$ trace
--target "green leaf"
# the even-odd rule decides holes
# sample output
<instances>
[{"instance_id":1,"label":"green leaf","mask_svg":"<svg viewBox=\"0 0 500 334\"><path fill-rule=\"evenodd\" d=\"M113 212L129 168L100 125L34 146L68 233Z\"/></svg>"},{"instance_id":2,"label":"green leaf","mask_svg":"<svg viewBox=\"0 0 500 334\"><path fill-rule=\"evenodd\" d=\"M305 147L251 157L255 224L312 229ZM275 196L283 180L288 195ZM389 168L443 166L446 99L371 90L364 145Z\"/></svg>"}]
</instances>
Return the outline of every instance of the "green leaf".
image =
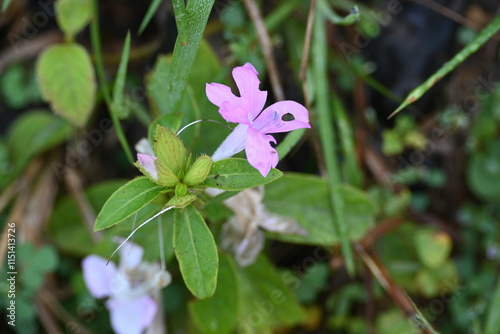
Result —
<instances>
[{"instance_id":1,"label":"green leaf","mask_svg":"<svg viewBox=\"0 0 500 334\"><path fill-rule=\"evenodd\" d=\"M241 295L240 300L241 306L239 327L243 333L266 333L278 328L300 324L307 320L307 316L304 310L300 305L294 295L290 290L289 286L296 286L298 279L291 273L286 273L280 274L272 264L263 256L259 256L253 265L240 269L239 274L241 290Z\"/></svg>"},{"instance_id":2,"label":"green leaf","mask_svg":"<svg viewBox=\"0 0 500 334\"><path fill-rule=\"evenodd\" d=\"M181 273L183 277L187 287L197 298L202 299L208 298L214 294L216 287L218 267L218 257L216 245L212 234L204 220L194 206L189 206L184 209L175 210L174 227L174 237L173 242L176 256L178 260Z\"/></svg>"},{"instance_id":3,"label":"green leaf","mask_svg":"<svg viewBox=\"0 0 500 334\"><path fill-rule=\"evenodd\" d=\"M239 290L237 273L233 263L227 254L220 257L219 271L217 281L217 287L213 296L208 299L195 301L189 304L189 311L197 327L205 334L227 334L232 333L236 326L239 312L239 305L238 300Z\"/></svg>"},{"instance_id":4,"label":"green leaf","mask_svg":"<svg viewBox=\"0 0 500 334\"><path fill-rule=\"evenodd\" d=\"M426 80L426 81L410 92L403 102L389 117L390 118L409 105L415 102L422 96L442 78L450 72L461 63L480 48L484 44L498 31L500 30L500 16L497 16L470 42L458 53L453 58L447 62L436 72Z\"/></svg>"},{"instance_id":5,"label":"green leaf","mask_svg":"<svg viewBox=\"0 0 500 334\"><path fill-rule=\"evenodd\" d=\"M491 301L488 312L486 318L486 322L484 328L484 334L500 334L500 318L498 315L498 311L500 308L500 278L497 278L497 283L491 299Z\"/></svg>"},{"instance_id":6,"label":"green leaf","mask_svg":"<svg viewBox=\"0 0 500 334\"><path fill-rule=\"evenodd\" d=\"M176 196L169 200L166 206L173 206L178 209L187 207L187 206L193 202L198 198L196 195L192 194L185 194L187 195L180 196Z\"/></svg>"},{"instance_id":7,"label":"green leaf","mask_svg":"<svg viewBox=\"0 0 500 334\"><path fill-rule=\"evenodd\" d=\"M119 65L117 74L113 90L113 96L111 106L111 111L115 114L117 118L121 118L122 115L126 115L126 108L124 97L124 91L127 72L127 68L130 51L130 31L128 31L124 44L122 54L121 60Z\"/></svg>"},{"instance_id":8,"label":"green leaf","mask_svg":"<svg viewBox=\"0 0 500 334\"><path fill-rule=\"evenodd\" d=\"M35 155L55 146L65 141L71 132L72 128L67 122L59 117L54 115L47 111L41 110L35 110L22 114L11 127L9 131L7 140L11 155L14 161L21 163L25 163Z\"/></svg>"},{"instance_id":9,"label":"green leaf","mask_svg":"<svg viewBox=\"0 0 500 334\"><path fill-rule=\"evenodd\" d=\"M195 60L199 45L202 39L206 24L214 2L214 0L199 0L197 1L188 1L185 11L180 11L183 13L182 17L176 16L176 22L178 27L186 27L181 32L177 38L172 57L170 66L167 61L162 62L163 66L162 70L158 72L154 79L148 86L148 91L152 90L152 85L157 88L161 88L161 95L156 95L151 93L155 102L161 103L161 107L158 108L162 114L170 113L177 111L183 94L186 89L192 66ZM176 10L176 14L180 13Z\"/></svg>"},{"instance_id":10,"label":"green leaf","mask_svg":"<svg viewBox=\"0 0 500 334\"><path fill-rule=\"evenodd\" d=\"M206 179L202 184L204 186L231 191L236 191L263 185L276 180L283 175L278 169L271 169L268 175L264 178L256 168L252 167L245 159L231 158L218 161L214 163Z\"/></svg>"},{"instance_id":11,"label":"green leaf","mask_svg":"<svg viewBox=\"0 0 500 334\"><path fill-rule=\"evenodd\" d=\"M426 228L418 231L414 238L415 245L418 256L422 263L428 267L433 268L437 268L443 265L443 264L448 258L452 249L452 241L449 235L441 231Z\"/></svg>"},{"instance_id":12,"label":"green leaf","mask_svg":"<svg viewBox=\"0 0 500 334\"><path fill-rule=\"evenodd\" d=\"M2 13L6 11L8 8L12 0L3 0L2 7L1 9Z\"/></svg>"},{"instance_id":13,"label":"green leaf","mask_svg":"<svg viewBox=\"0 0 500 334\"><path fill-rule=\"evenodd\" d=\"M467 173L467 179L469 186L475 195L487 201L498 201L500 198L500 188L496 182L492 182L492 180L497 180L500 176L500 162L498 158L500 154L500 140L493 140L487 144L484 151L480 151L473 154L468 164Z\"/></svg>"},{"instance_id":14,"label":"green leaf","mask_svg":"<svg viewBox=\"0 0 500 334\"><path fill-rule=\"evenodd\" d=\"M334 221L335 217L332 213L328 196L329 190L326 180L312 175L293 173L287 173L280 179L266 186L264 203L269 211L297 220L304 229L308 232L307 236L267 233L267 236L280 240L305 244L329 246L338 244L340 240L339 236L334 227ZM350 186L344 185L340 187L339 194L345 204L344 223L350 225L348 240L360 240L370 228L374 225L376 208L367 194Z\"/></svg>"},{"instance_id":15,"label":"green leaf","mask_svg":"<svg viewBox=\"0 0 500 334\"><path fill-rule=\"evenodd\" d=\"M92 0L57 0L54 5L56 13L56 19L60 28L65 33L67 40L74 41L74 36L88 24L92 18Z\"/></svg>"},{"instance_id":16,"label":"green leaf","mask_svg":"<svg viewBox=\"0 0 500 334\"><path fill-rule=\"evenodd\" d=\"M96 220L94 228L95 231L107 228L123 220L138 211L147 204L157 197L164 188L163 187L152 182L147 177L137 177L126 184L111 195L104 205Z\"/></svg>"},{"instance_id":17,"label":"green leaf","mask_svg":"<svg viewBox=\"0 0 500 334\"><path fill-rule=\"evenodd\" d=\"M82 47L76 44L63 44L61 45L56 45L46 48L38 60L37 67L37 77L43 96L50 104L55 113L59 114L77 127L83 127L87 121L94 106L96 86L93 67L89 56L86 50Z\"/></svg>"},{"instance_id":18,"label":"green leaf","mask_svg":"<svg viewBox=\"0 0 500 334\"><path fill-rule=\"evenodd\" d=\"M162 1L163 0L155 0L151 1L150 5L143 19L139 28L138 32L139 36L144 30L147 26L158 9Z\"/></svg>"}]
</instances>

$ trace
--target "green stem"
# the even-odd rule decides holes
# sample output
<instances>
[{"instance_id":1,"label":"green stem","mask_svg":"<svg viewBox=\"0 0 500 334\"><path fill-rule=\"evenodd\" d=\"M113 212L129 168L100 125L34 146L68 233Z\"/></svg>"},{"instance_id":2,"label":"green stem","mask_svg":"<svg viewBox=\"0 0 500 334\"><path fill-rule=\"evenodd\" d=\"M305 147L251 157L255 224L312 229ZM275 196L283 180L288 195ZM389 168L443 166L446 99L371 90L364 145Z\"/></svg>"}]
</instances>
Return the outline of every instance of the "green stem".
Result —
<instances>
[{"instance_id":1,"label":"green stem","mask_svg":"<svg viewBox=\"0 0 500 334\"><path fill-rule=\"evenodd\" d=\"M325 160L326 170L328 174L328 182L330 202L333 213L333 221L334 227L339 236L341 243L342 252L345 259L346 267L349 274L353 275L355 271L353 253L348 237L348 228L344 220L344 202L340 195L340 187L341 183L336 154L336 138L332 124L332 120L330 112L329 103L327 56L327 42L325 30L325 19L321 11L317 10L315 19L312 46L312 69L316 93L316 103L317 121L322 149Z\"/></svg>"},{"instance_id":2,"label":"green stem","mask_svg":"<svg viewBox=\"0 0 500 334\"><path fill-rule=\"evenodd\" d=\"M97 74L104 98L110 112L111 119L121 145L127 157L132 165L134 162L133 156L127 141L119 120L116 116L112 109L111 95L108 83L105 77L104 67L102 55L100 36L98 5L97 0L94 0L94 19L91 24L90 28L91 36L91 41L95 62Z\"/></svg>"}]
</instances>

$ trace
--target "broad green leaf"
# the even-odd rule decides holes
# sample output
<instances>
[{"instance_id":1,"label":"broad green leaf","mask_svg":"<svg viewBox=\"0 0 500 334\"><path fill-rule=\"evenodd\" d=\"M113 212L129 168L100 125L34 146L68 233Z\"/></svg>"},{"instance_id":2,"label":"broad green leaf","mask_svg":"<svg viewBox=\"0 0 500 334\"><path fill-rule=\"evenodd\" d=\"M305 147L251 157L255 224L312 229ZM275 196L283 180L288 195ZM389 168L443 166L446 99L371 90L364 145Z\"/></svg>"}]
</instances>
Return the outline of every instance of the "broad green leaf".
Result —
<instances>
[{"instance_id":1,"label":"broad green leaf","mask_svg":"<svg viewBox=\"0 0 500 334\"><path fill-rule=\"evenodd\" d=\"M278 169L271 169L268 175L264 178L256 168L252 167L245 159L231 158L218 161L214 163L206 179L202 184L204 186L231 191L236 191L254 187L274 181L283 175Z\"/></svg>"},{"instance_id":2,"label":"broad green leaf","mask_svg":"<svg viewBox=\"0 0 500 334\"><path fill-rule=\"evenodd\" d=\"M452 241L449 235L441 231L426 228L418 231L414 238L415 245L419 258L425 266L432 268L438 268L447 260L451 252L452 246Z\"/></svg>"},{"instance_id":3,"label":"broad green leaf","mask_svg":"<svg viewBox=\"0 0 500 334\"><path fill-rule=\"evenodd\" d=\"M207 299L195 301L189 304L189 311L197 327L205 334L227 334L232 333L236 325L239 313L239 305L238 301L239 293L238 279L236 270L228 255L220 255L219 271L217 281L217 287L213 296Z\"/></svg>"},{"instance_id":4,"label":"broad green leaf","mask_svg":"<svg viewBox=\"0 0 500 334\"><path fill-rule=\"evenodd\" d=\"M44 50L37 63L37 77L43 97L49 102L53 110L76 126L83 127L87 121L94 106L96 86L94 71L90 58L86 50L82 47L76 44L61 44L51 46Z\"/></svg>"},{"instance_id":5,"label":"broad green leaf","mask_svg":"<svg viewBox=\"0 0 500 334\"><path fill-rule=\"evenodd\" d=\"M484 334L500 334L500 317L498 316L498 312L500 308L500 277L497 277L497 283L495 289L492 293L492 296L486 318L486 322L484 326Z\"/></svg>"},{"instance_id":6,"label":"broad green leaf","mask_svg":"<svg viewBox=\"0 0 500 334\"><path fill-rule=\"evenodd\" d=\"M19 162L25 162L33 156L57 145L66 140L70 133L72 128L67 122L59 117L54 115L47 111L41 110L34 110L21 115L15 122L10 129L8 135L8 144L11 155L14 161Z\"/></svg>"},{"instance_id":7,"label":"broad green leaf","mask_svg":"<svg viewBox=\"0 0 500 334\"><path fill-rule=\"evenodd\" d=\"M125 104L126 102L124 99L124 91L127 72L127 68L130 51L130 31L127 33L123 48L121 60L119 65L117 74L113 90L113 96L111 106L111 111L115 114L117 118L121 118L128 113L126 111L127 108Z\"/></svg>"},{"instance_id":8,"label":"broad green leaf","mask_svg":"<svg viewBox=\"0 0 500 334\"><path fill-rule=\"evenodd\" d=\"M174 237L173 242L176 256L179 263L180 270L187 287L197 298L202 299L208 298L214 294L216 287L218 267L218 257L216 245L212 234L204 220L194 206L189 206L183 209L175 210L174 229Z\"/></svg>"},{"instance_id":9,"label":"broad green leaf","mask_svg":"<svg viewBox=\"0 0 500 334\"><path fill-rule=\"evenodd\" d=\"M328 196L328 185L324 179L312 175L293 173L287 173L280 179L266 186L264 203L269 211L297 220L304 229L308 232L307 236L267 233L270 237L285 241L308 244L329 246L340 243L340 239L334 227L334 221L335 217L332 213ZM345 210L344 217L345 221L350 227L348 236L349 240L360 240L374 224L375 206L367 194L350 186L342 185L339 192L345 204Z\"/></svg>"},{"instance_id":10,"label":"broad green leaf","mask_svg":"<svg viewBox=\"0 0 500 334\"><path fill-rule=\"evenodd\" d=\"M426 81L410 92L403 102L389 117L390 118L409 105L415 102L422 96L442 78L454 69L489 40L494 34L500 30L500 16L497 16L477 35L475 39L470 42L458 53L450 60L444 64L441 68L426 80Z\"/></svg>"},{"instance_id":11,"label":"broad green leaf","mask_svg":"<svg viewBox=\"0 0 500 334\"><path fill-rule=\"evenodd\" d=\"M241 306L239 326L243 333L256 333L272 332L272 329L282 328L286 326L292 326L303 323L307 320L307 315L288 286L296 286L297 278L290 273L284 273L280 274L272 264L262 255L257 258L255 263L239 270L239 275L241 290L240 304Z\"/></svg>"},{"instance_id":12,"label":"broad green leaf","mask_svg":"<svg viewBox=\"0 0 500 334\"><path fill-rule=\"evenodd\" d=\"M65 34L67 39L72 41L75 35L89 23L92 17L93 6L92 5L92 0L57 0L54 5L56 13L56 19L60 28Z\"/></svg>"},{"instance_id":13,"label":"broad green leaf","mask_svg":"<svg viewBox=\"0 0 500 334\"><path fill-rule=\"evenodd\" d=\"M107 228L121 221L135 213L158 196L164 188L152 182L147 177L137 177L126 184L111 195L104 205L102 209L97 217L94 228L95 231Z\"/></svg>"},{"instance_id":14,"label":"broad green leaf","mask_svg":"<svg viewBox=\"0 0 500 334\"><path fill-rule=\"evenodd\" d=\"M480 151L473 154L468 164L467 173L467 180L470 187L476 196L488 201L498 201L500 198L500 188L497 182L492 182L492 180L498 180L500 176L500 161L498 157L500 156L500 140L493 140L486 144L484 151Z\"/></svg>"}]
</instances>

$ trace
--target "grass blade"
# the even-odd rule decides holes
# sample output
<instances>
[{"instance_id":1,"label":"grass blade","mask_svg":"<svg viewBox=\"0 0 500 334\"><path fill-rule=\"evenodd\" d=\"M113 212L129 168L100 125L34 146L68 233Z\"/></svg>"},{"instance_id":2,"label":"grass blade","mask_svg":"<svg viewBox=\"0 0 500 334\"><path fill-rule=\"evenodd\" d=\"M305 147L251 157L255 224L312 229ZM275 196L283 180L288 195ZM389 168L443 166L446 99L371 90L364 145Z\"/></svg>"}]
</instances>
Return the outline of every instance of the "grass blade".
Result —
<instances>
[{"instance_id":1,"label":"grass blade","mask_svg":"<svg viewBox=\"0 0 500 334\"><path fill-rule=\"evenodd\" d=\"M472 54L476 51L491 38L494 34L500 30L500 16L498 16L490 22L481 32L458 53L453 58L447 62L436 72L431 76L422 84L409 93L403 102L388 118L391 118L404 108L418 100L422 96L441 79Z\"/></svg>"},{"instance_id":2,"label":"grass blade","mask_svg":"<svg viewBox=\"0 0 500 334\"><path fill-rule=\"evenodd\" d=\"M352 249L348 237L348 226L346 226L344 219L344 204L340 194L340 176L337 163L336 153L335 136L330 112L329 103L327 55L327 49L325 27L325 19L321 11L317 8L314 26L312 45L312 70L315 87L316 97L316 102L317 120L321 144L325 159L326 169L328 173L328 182L330 202L333 213L333 223L341 241L342 252L345 259L346 267L350 275L354 275L354 262Z\"/></svg>"},{"instance_id":3,"label":"grass blade","mask_svg":"<svg viewBox=\"0 0 500 334\"><path fill-rule=\"evenodd\" d=\"M145 29L158 9L162 1L163 0L153 0L150 5L142 22L138 30L138 35L142 34L142 33Z\"/></svg>"},{"instance_id":4,"label":"grass blade","mask_svg":"<svg viewBox=\"0 0 500 334\"><path fill-rule=\"evenodd\" d=\"M103 94L106 103L110 111L110 115L118 138L128 160L132 163L134 162L133 156L118 118L117 118L112 110L112 105L110 92L108 83L105 76L102 54L100 36L98 5L97 0L94 0L94 19L90 25L91 43L94 55L96 69L98 78Z\"/></svg>"}]
</instances>

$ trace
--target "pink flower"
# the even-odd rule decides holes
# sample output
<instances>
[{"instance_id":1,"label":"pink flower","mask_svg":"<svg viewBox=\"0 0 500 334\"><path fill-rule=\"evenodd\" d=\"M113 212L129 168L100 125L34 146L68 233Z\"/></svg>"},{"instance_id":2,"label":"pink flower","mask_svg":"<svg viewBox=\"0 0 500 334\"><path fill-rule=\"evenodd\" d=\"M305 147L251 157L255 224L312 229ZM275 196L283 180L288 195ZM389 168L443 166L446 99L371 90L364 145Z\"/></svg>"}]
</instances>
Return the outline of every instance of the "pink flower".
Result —
<instances>
[{"instance_id":1,"label":"pink flower","mask_svg":"<svg viewBox=\"0 0 500 334\"><path fill-rule=\"evenodd\" d=\"M280 101L262 110L267 98L267 91L259 91L259 85L258 72L249 62L244 65L233 69L232 74L240 93L241 97L234 96L230 87L216 83L207 83L206 88L206 93L209 100L219 108L219 112L226 121L239 124L218 148L212 157L213 161L225 159L245 149L248 161L253 166L265 177L269 173L270 169L276 166L279 160L277 152L270 143L276 144L275 139L269 133L287 132L301 128L310 128L307 109L295 101Z\"/></svg>"},{"instance_id":2,"label":"pink flower","mask_svg":"<svg viewBox=\"0 0 500 334\"><path fill-rule=\"evenodd\" d=\"M159 265L141 262L143 254L142 248L132 243L128 243L120 249L120 262L118 267L111 261L108 265L105 259L95 255L87 256L82 263L84 281L91 295L95 298L109 297L105 304L110 313L112 329L119 334L140 334L151 325L158 309L157 304L151 295L170 283L171 278L168 272L160 270Z\"/></svg>"}]
</instances>

